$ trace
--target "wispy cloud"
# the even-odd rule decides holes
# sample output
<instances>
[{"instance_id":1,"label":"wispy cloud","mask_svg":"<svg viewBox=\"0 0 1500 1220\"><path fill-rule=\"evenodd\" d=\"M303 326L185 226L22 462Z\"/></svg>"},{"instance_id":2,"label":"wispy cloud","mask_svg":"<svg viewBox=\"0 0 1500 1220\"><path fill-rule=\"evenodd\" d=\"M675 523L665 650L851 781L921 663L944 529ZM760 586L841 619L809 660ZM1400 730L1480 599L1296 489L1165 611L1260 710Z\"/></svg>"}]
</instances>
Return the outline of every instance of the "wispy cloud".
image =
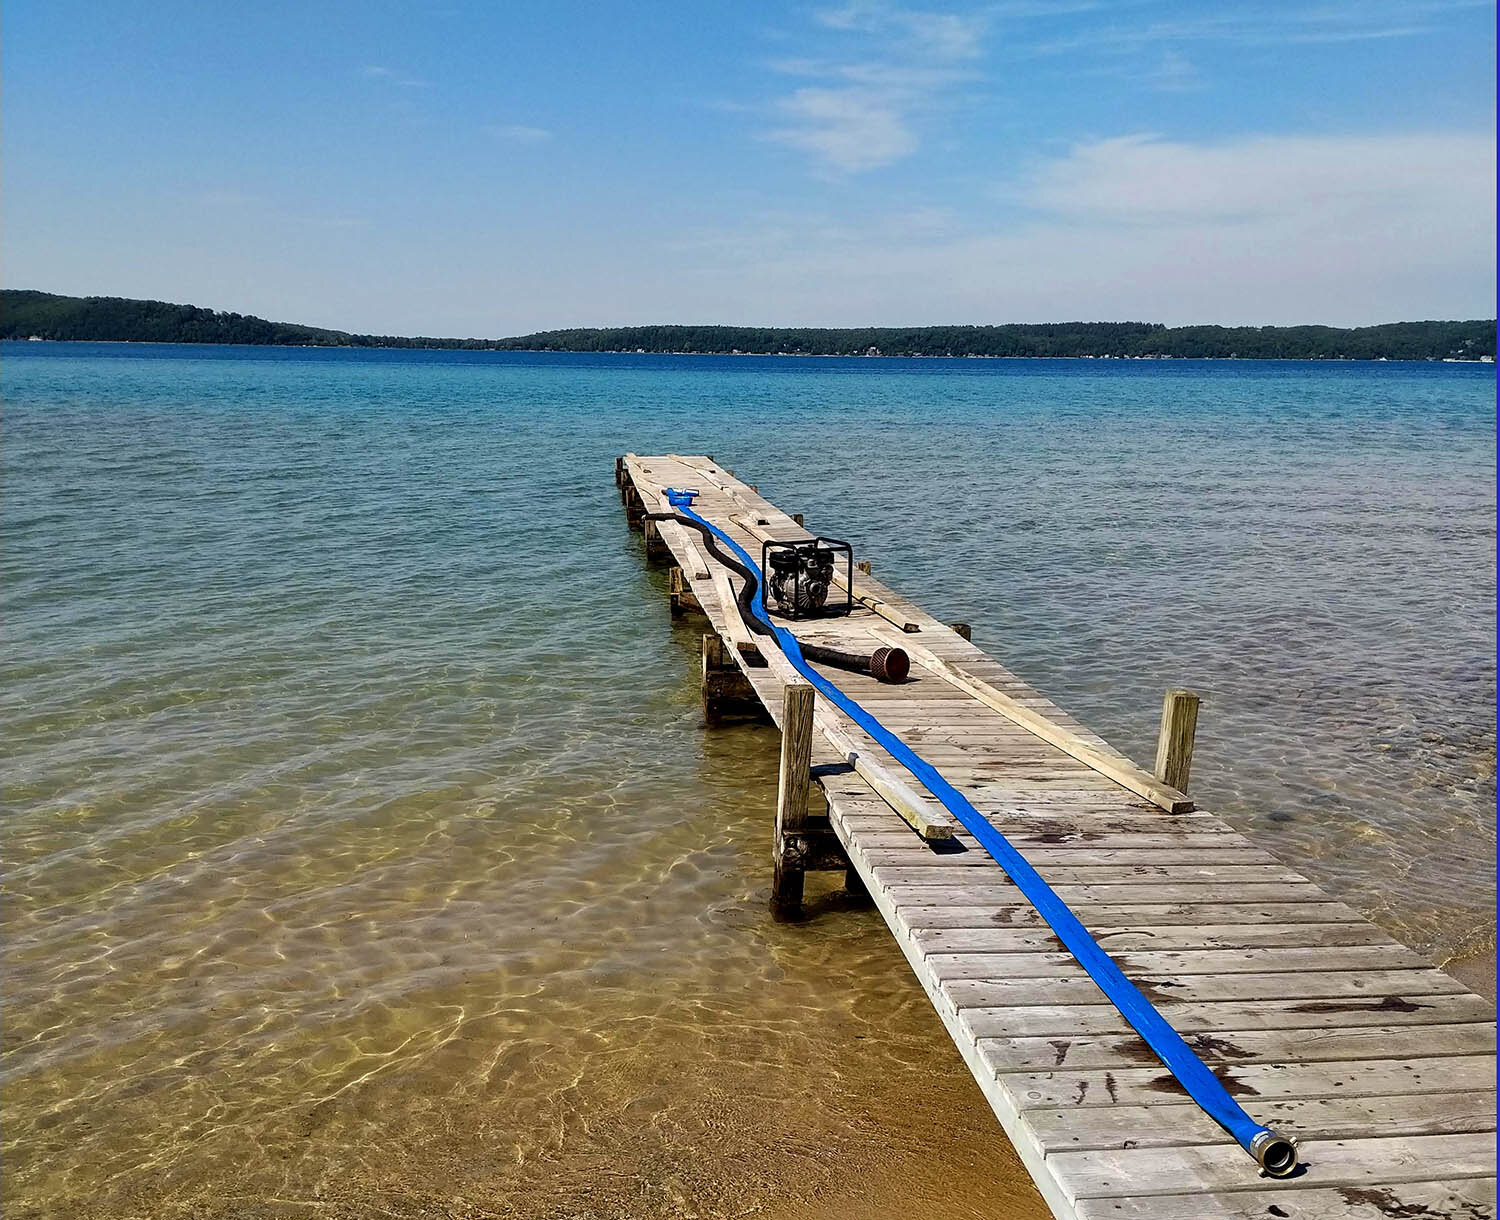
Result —
<instances>
[{"instance_id":1,"label":"wispy cloud","mask_svg":"<svg viewBox=\"0 0 1500 1220\"><path fill-rule=\"evenodd\" d=\"M1373 217L1393 235L1417 225L1430 232L1438 214L1455 224L1454 198L1494 220L1494 150L1465 135L1438 134L1355 137L1260 136L1217 143L1185 143L1142 134L1078 144L1067 155L1044 164L1008 191L1032 211L1068 223L1088 222L1130 227L1232 225L1267 222L1320 229L1333 236L1349 223L1368 228Z\"/></svg>"},{"instance_id":2,"label":"wispy cloud","mask_svg":"<svg viewBox=\"0 0 1500 1220\"><path fill-rule=\"evenodd\" d=\"M856 172L883 166L909 155L918 145L900 101L880 92L864 89L802 88L776 102L777 111L787 122L767 134L770 139L812 154L822 168L842 172Z\"/></svg>"},{"instance_id":3,"label":"wispy cloud","mask_svg":"<svg viewBox=\"0 0 1500 1220\"><path fill-rule=\"evenodd\" d=\"M1193 91L1203 87L1202 77L1197 67L1179 52L1169 49L1164 51L1155 65L1142 74L1142 81L1157 91L1178 93Z\"/></svg>"},{"instance_id":4,"label":"wispy cloud","mask_svg":"<svg viewBox=\"0 0 1500 1220\"><path fill-rule=\"evenodd\" d=\"M987 17L904 8L895 4L860 0L814 13L816 25L853 43L849 55L782 60L770 65L774 72L807 80L770 104L775 123L763 137L810 154L816 167L824 173L849 174L885 166L912 154L919 147L918 122L923 114L939 105L950 89L973 76L973 64L982 54Z\"/></svg>"},{"instance_id":5,"label":"wispy cloud","mask_svg":"<svg viewBox=\"0 0 1500 1220\"><path fill-rule=\"evenodd\" d=\"M360 74L369 79L378 80L403 88L427 88L431 86L430 81L410 76L389 67L379 65L366 65Z\"/></svg>"},{"instance_id":6,"label":"wispy cloud","mask_svg":"<svg viewBox=\"0 0 1500 1220\"><path fill-rule=\"evenodd\" d=\"M553 133L545 128L523 124L492 124L485 129L496 138L510 143L524 145L538 145L551 140Z\"/></svg>"},{"instance_id":7,"label":"wispy cloud","mask_svg":"<svg viewBox=\"0 0 1500 1220\"><path fill-rule=\"evenodd\" d=\"M1432 133L1334 137L1263 136L1220 142L1186 142L1141 135L1080 144L1002 186L990 222L949 215L782 216L741 231L699 236L679 283L701 288L704 312L790 324L878 324L1143 318L1168 322L1361 324L1402 318L1487 316L1495 290L1495 147L1489 134Z\"/></svg>"},{"instance_id":8,"label":"wispy cloud","mask_svg":"<svg viewBox=\"0 0 1500 1220\"><path fill-rule=\"evenodd\" d=\"M858 32L897 38L912 52L943 62L978 58L987 22L985 16L935 12L906 9L893 4L860 1L837 8L820 10L815 15L815 21L829 29Z\"/></svg>"},{"instance_id":9,"label":"wispy cloud","mask_svg":"<svg viewBox=\"0 0 1500 1220\"><path fill-rule=\"evenodd\" d=\"M1177 19L1148 19L1137 23L1114 16L1106 23L1088 24L1064 36L1016 41L1011 49L1022 54L1061 55L1090 50L1124 54L1166 46L1200 43L1223 43L1263 47L1350 43L1399 39L1431 33L1440 28L1442 19L1464 10L1485 7L1485 0L1345 0L1302 7L1216 7L1200 14Z\"/></svg>"}]
</instances>

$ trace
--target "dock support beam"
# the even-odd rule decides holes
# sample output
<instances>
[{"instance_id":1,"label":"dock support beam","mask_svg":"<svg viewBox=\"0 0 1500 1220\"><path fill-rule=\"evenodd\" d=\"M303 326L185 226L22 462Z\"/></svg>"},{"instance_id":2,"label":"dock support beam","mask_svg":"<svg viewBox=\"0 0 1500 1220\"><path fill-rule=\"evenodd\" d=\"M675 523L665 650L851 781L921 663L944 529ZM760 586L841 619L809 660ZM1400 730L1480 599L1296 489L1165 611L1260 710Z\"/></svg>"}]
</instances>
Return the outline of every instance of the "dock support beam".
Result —
<instances>
[{"instance_id":1,"label":"dock support beam","mask_svg":"<svg viewBox=\"0 0 1500 1220\"><path fill-rule=\"evenodd\" d=\"M969 624L962 622L955 622L948 625L952 631L966 641L971 641L972 637L972 629Z\"/></svg>"},{"instance_id":2,"label":"dock support beam","mask_svg":"<svg viewBox=\"0 0 1500 1220\"><path fill-rule=\"evenodd\" d=\"M1181 792L1186 793L1190 772L1200 700L1198 695L1185 689L1172 689L1167 691L1164 698L1154 772L1156 778Z\"/></svg>"},{"instance_id":3,"label":"dock support beam","mask_svg":"<svg viewBox=\"0 0 1500 1220\"><path fill-rule=\"evenodd\" d=\"M641 523L643 528L643 535L646 554L648 558L654 557L666 550L666 546L660 537L660 532L655 521L644 518Z\"/></svg>"},{"instance_id":4,"label":"dock support beam","mask_svg":"<svg viewBox=\"0 0 1500 1220\"><path fill-rule=\"evenodd\" d=\"M775 830L771 907L775 914L789 914L799 909L803 900L807 847L806 843L815 691L809 683L798 681L784 685L780 766Z\"/></svg>"}]
</instances>

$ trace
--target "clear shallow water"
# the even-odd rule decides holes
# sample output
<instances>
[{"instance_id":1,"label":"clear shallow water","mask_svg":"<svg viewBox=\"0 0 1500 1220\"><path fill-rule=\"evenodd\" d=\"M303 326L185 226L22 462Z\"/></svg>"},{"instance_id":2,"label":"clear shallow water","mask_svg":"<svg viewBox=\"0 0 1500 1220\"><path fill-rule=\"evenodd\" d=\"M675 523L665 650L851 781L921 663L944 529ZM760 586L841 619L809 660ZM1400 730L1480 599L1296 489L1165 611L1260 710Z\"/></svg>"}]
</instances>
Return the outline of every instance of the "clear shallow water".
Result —
<instances>
[{"instance_id":1,"label":"clear shallow water","mask_svg":"<svg viewBox=\"0 0 1500 1220\"><path fill-rule=\"evenodd\" d=\"M4 656L7 1204L15 1215L415 1214L454 1199L518 1214L789 1214L814 1195L858 1212L934 1200L977 1215L1015 1171L1008 1149L877 918L830 898L809 923L777 926L764 913L776 742L770 729L701 730L695 627L669 621L663 570L647 568L619 510L610 471L618 452L709 452L855 550L1127 752L1149 761L1162 688L1187 684L1204 694L1193 790L1215 809L1438 961L1494 943L1495 430L1493 370L1466 366L608 358L19 344L4 346ZM931 1130L955 1133L934 1163Z\"/></svg>"}]
</instances>

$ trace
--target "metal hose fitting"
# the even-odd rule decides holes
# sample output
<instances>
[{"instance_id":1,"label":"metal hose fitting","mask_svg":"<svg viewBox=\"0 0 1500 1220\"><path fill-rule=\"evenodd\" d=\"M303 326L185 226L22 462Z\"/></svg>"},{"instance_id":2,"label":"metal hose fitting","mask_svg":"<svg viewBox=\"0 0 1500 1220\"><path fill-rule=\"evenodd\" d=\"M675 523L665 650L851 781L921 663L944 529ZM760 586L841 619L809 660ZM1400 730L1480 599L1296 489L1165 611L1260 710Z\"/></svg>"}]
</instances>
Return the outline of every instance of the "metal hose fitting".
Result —
<instances>
[{"instance_id":1,"label":"metal hose fitting","mask_svg":"<svg viewBox=\"0 0 1500 1220\"><path fill-rule=\"evenodd\" d=\"M1269 1176L1280 1178L1289 1177L1298 1167L1297 1143L1295 1137L1287 1137L1266 1128L1257 1134L1251 1140L1249 1151Z\"/></svg>"}]
</instances>

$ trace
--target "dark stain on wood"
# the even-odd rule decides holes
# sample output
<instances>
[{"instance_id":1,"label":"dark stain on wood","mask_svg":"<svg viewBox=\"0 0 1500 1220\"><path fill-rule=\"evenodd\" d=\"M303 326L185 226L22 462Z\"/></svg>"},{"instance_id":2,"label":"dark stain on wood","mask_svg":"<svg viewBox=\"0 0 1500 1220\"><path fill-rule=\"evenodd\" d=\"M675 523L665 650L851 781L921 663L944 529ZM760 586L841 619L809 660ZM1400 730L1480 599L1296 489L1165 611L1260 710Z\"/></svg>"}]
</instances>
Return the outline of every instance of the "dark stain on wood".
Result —
<instances>
[{"instance_id":1,"label":"dark stain on wood","mask_svg":"<svg viewBox=\"0 0 1500 1220\"><path fill-rule=\"evenodd\" d=\"M1136 984L1137 988L1149 999L1153 1001L1161 1001L1174 999L1170 990L1184 987L1186 984L1168 979L1153 980L1137 979Z\"/></svg>"},{"instance_id":2,"label":"dark stain on wood","mask_svg":"<svg viewBox=\"0 0 1500 1220\"><path fill-rule=\"evenodd\" d=\"M1159 1058L1143 1040L1138 1038L1121 1039L1111 1048L1118 1054L1135 1062L1150 1064L1160 1063Z\"/></svg>"},{"instance_id":3,"label":"dark stain on wood","mask_svg":"<svg viewBox=\"0 0 1500 1220\"><path fill-rule=\"evenodd\" d=\"M1251 1085L1235 1077L1233 1073L1228 1071L1220 1071L1215 1074L1227 1092L1232 1096L1259 1096L1259 1091ZM1173 1094L1189 1095L1183 1085L1171 1073L1151 1079L1146 1087L1158 1092Z\"/></svg>"},{"instance_id":4,"label":"dark stain on wood","mask_svg":"<svg viewBox=\"0 0 1500 1220\"><path fill-rule=\"evenodd\" d=\"M1412 1013L1432 1006L1428 1004L1414 1002L1394 995L1383 997L1380 1001L1320 1001L1303 1003L1292 1006L1291 1011L1313 1013L1374 1012L1391 1012Z\"/></svg>"},{"instance_id":5,"label":"dark stain on wood","mask_svg":"<svg viewBox=\"0 0 1500 1220\"><path fill-rule=\"evenodd\" d=\"M1392 1220L1493 1220L1494 1211L1471 1204L1460 1204L1461 1210L1435 1210L1420 1202L1404 1202L1392 1190L1381 1187L1345 1187L1338 1190L1347 1203L1353 1206L1370 1206Z\"/></svg>"},{"instance_id":6,"label":"dark stain on wood","mask_svg":"<svg viewBox=\"0 0 1500 1220\"><path fill-rule=\"evenodd\" d=\"M1254 1053L1245 1050L1226 1038L1206 1033L1200 1033L1187 1039L1195 1049L1215 1057L1227 1059L1246 1059L1254 1057Z\"/></svg>"}]
</instances>

